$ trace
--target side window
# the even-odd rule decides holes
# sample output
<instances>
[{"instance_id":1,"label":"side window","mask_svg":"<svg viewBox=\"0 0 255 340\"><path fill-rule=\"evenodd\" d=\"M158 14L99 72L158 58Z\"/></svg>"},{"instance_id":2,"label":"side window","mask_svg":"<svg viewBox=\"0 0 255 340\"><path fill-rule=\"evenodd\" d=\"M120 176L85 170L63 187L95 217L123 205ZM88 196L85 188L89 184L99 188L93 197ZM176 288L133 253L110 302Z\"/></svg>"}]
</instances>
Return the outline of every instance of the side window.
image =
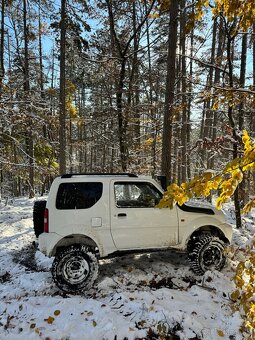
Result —
<instances>
[{"instance_id":1,"label":"side window","mask_svg":"<svg viewBox=\"0 0 255 340\"><path fill-rule=\"evenodd\" d=\"M151 183L145 182L115 182L114 186L115 202L117 207L131 207L136 208L140 207L144 208L153 207L159 202L162 197L162 193L155 187Z\"/></svg>"},{"instance_id":2,"label":"side window","mask_svg":"<svg viewBox=\"0 0 255 340\"><path fill-rule=\"evenodd\" d=\"M56 208L61 210L74 209L87 209L95 205L97 201L101 198L102 194L103 187L102 183L98 182L89 182L85 183L63 183L59 186L57 194L56 203Z\"/></svg>"}]
</instances>

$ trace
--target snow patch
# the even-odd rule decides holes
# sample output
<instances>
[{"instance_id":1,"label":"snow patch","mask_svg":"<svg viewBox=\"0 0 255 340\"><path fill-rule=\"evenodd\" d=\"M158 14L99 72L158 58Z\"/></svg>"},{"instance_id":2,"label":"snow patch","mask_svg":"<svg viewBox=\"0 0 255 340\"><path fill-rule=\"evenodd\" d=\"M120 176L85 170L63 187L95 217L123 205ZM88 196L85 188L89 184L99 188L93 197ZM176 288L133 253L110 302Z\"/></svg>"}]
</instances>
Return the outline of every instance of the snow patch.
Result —
<instances>
[{"instance_id":1,"label":"snow patch","mask_svg":"<svg viewBox=\"0 0 255 340\"><path fill-rule=\"evenodd\" d=\"M93 287L83 296L71 296L60 291L53 282L50 270L53 259L46 257L33 246L34 239L32 216L33 199L17 198L7 204L0 203L0 212L0 339L8 340L19 339L72 339L121 339L128 338L129 340L146 338L150 334L156 338L160 335L173 336L180 339L198 338L203 339L244 339L239 331L242 321L239 312L232 313L229 295L234 289L233 278L236 262L230 260L222 272L212 271L206 272L203 277L198 277L190 271L186 255L170 251L132 255L99 261L99 276ZM250 241L255 229L253 213L243 219L245 228L237 230L234 225L233 207L230 203L223 207L228 220L234 227L233 244L241 259L243 253L242 250Z\"/></svg>"}]
</instances>

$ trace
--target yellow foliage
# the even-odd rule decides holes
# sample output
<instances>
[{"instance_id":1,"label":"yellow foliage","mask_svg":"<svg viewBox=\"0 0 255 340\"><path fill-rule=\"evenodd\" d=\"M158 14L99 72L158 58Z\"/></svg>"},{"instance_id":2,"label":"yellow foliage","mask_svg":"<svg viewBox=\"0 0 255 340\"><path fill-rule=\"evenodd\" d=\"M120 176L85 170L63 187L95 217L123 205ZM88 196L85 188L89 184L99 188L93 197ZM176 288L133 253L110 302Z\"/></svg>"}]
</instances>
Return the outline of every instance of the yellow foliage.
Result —
<instances>
[{"instance_id":1,"label":"yellow foliage","mask_svg":"<svg viewBox=\"0 0 255 340\"><path fill-rule=\"evenodd\" d=\"M73 102L73 98L76 90L76 86L69 80L66 80L65 86L66 94L66 109L71 119L72 118L77 118L78 116L78 111Z\"/></svg>"},{"instance_id":2,"label":"yellow foliage","mask_svg":"<svg viewBox=\"0 0 255 340\"><path fill-rule=\"evenodd\" d=\"M223 331L221 330L217 330L217 333L219 337L224 337L225 335Z\"/></svg>"},{"instance_id":3,"label":"yellow foliage","mask_svg":"<svg viewBox=\"0 0 255 340\"><path fill-rule=\"evenodd\" d=\"M240 162L240 158L235 158L235 159L229 162L225 167L223 171L225 172L223 173L227 173L239 167Z\"/></svg>"},{"instance_id":4,"label":"yellow foliage","mask_svg":"<svg viewBox=\"0 0 255 340\"><path fill-rule=\"evenodd\" d=\"M245 205L242 211L244 214L245 214L251 211L252 208L255 208L255 199L253 199Z\"/></svg>"},{"instance_id":5,"label":"yellow foliage","mask_svg":"<svg viewBox=\"0 0 255 340\"><path fill-rule=\"evenodd\" d=\"M242 288L245 283L245 282L240 276L236 276L235 279L235 283L238 288Z\"/></svg>"},{"instance_id":6,"label":"yellow foliage","mask_svg":"<svg viewBox=\"0 0 255 340\"><path fill-rule=\"evenodd\" d=\"M224 195L224 194L220 194L222 195L216 199L216 208L220 210L222 207L222 205L228 201L227 196Z\"/></svg>"},{"instance_id":7,"label":"yellow foliage","mask_svg":"<svg viewBox=\"0 0 255 340\"><path fill-rule=\"evenodd\" d=\"M50 316L46 319L46 320L48 324L52 324L54 321L55 320L54 317Z\"/></svg>"},{"instance_id":8,"label":"yellow foliage","mask_svg":"<svg viewBox=\"0 0 255 340\"><path fill-rule=\"evenodd\" d=\"M48 88L47 91L48 95L52 97L56 97L57 95L57 90L54 88Z\"/></svg>"},{"instance_id":9,"label":"yellow foliage","mask_svg":"<svg viewBox=\"0 0 255 340\"><path fill-rule=\"evenodd\" d=\"M159 11L161 12L165 12L165 11L169 10L171 1L169 0L158 0L159 7Z\"/></svg>"},{"instance_id":10,"label":"yellow foliage","mask_svg":"<svg viewBox=\"0 0 255 340\"><path fill-rule=\"evenodd\" d=\"M34 146L34 154L36 162L36 164L41 166L48 167L48 171L49 170L55 171L57 168L58 170L58 164L56 158L55 152L50 144L48 144L44 142L37 142Z\"/></svg>"},{"instance_id":11,"label":"yellow foliage","mask_svg":"<svg viewBox=\"0 0 255 340\"><path fill-rule=\"evenodd\" d=\"M249 142L250 144L250 138L247 131L245 130L244 129L243 134L242 141L245 146L246 146L246 143Z\"/></svg>"},{"instance_id":12,"label":"yellow foliage","mask_svg":"<svg viewBox=\"0 0 255 340\"><path fill-rule=\"evenodd\" d=\"M212 182L212 189L216 190L216 188L217 190L219 186L223 179L222 178L219 174L218 176L214 177L214 178Z\"/></svg>"},{"instance_id":13,"label":"yellow foliage","mask_svg":"<svg viewBox=\"0 0 255 340\"><path fill-rule=\"evenodd\" d=\"M239 290L234 290L236 291L232 292L230 296L233 301L235 301L239 299L241 295Z\"/></svg>"},{"instance_id":14,"label":"yellow foliage","mask_svg":"<svg viewBox=\"0 0 255 340\"><path fill-rule=\"evenodd\" d=\"M71 118L76 118L78 113L78 112L76 108L71 101L69 101L66 103L66 107L67 111L69 114Z\"/></svg>"},{"instance_id":15,"label":"yellow foliage","mask_svg":"<svg viewBox=\"0 0 255 340\"><path fill-rule=\"evenodd\" d=\"M237 170L233 170L232 175L233 181L238 181L236 182L241 183L243 179L243 174L241 170L239 169L235 169Z\"/></svg>"},{"instance_id":16,"label":"yellow foliage","mask_svg":"<svg viewBox=\"0 0 255 340\"><path fill-rule=\"evenodd\" d=\"M188 201L190 198L197 197L208 197L213 190L221 190L220 194L216 201L216 206L219 210L224 203L228 202L231 197L234 193L237 187L243 180L243 172L250 170L255 171L255 141L253 144L246 130L243 133L242 141L244 146L244 152L242 157L236 158L226 165L221 174L214 175L212 171L208 171L198 176L196 176L189 182L183 183L179 186L175 183L171 184L168 188L158 206L160 208L165 208L167 207L172 208L177 203L181 205ZM243 210L243 213L247 213L253 208L255 208L255 198L251 202L247 203Z\"/></svg>"},{"instance_id":17,"label":"yellow foliage","mask_svg":"<svg viewBox=\"0 0 255 340\"><path fill-rule=\"evenodd\" d=\"M255 324L255 287L254 283L255 277L255 247L254 249L255 238L251 246L248 246L245 250L244 256L246 261L242 261L238 264L234 278L234 281L237 289L230 295L231 299L235 302L235 309L239 311L244 319L243 328L246 332L252 336L254 334Z\"/></svg>"},{"instance_id":18,"label":"yellow foliage","mask_svg":"<svg viewBox=\"0 0 255 340\"><path fill-rule=\"evenodd\" d=\"M237 21L232 32L232 35L236 35L239 31L247 31L249 27L251 27L255 19L254 0L216 0L211 10L214 17L221 15L223 15L226 21L230 22ZM209 1L197 0L195 7L195 20L200 20L203 16L205 9L210 8Z\"/></svg>"},{"instance_id":19,"label":"yellow foliage","mask_svg":"<svg viewBox=\"0 0 255 340\"><path fill-rule=\"evenodd\" d=\"M144 145L152 145L154 141L153 138L149 137L151 138L148 138L148 139L144 141Z\"/></svg>"},{"instance_id":20,"label":"yellow foliage","mask_svg":"<svg viewBox=\"0 0 255 340\"><path fill-rule=\"evenodd\" d=\"M71 95L75 95L74 94L76 90L76 86L71 82L73 81L67 80L66 79L65 86L66 94L67 96Z\"/></svg>"}]
</instances>

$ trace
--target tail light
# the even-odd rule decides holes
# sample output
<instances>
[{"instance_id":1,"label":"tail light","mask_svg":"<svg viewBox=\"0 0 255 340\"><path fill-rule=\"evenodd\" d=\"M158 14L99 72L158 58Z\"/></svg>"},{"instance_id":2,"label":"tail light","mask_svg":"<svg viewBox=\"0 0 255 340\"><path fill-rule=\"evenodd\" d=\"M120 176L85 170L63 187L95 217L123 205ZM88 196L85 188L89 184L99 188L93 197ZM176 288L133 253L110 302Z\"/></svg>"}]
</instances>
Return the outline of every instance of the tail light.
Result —
<instances>
[{"instance_id":1,"label":"tail light","mask_svg":"<svg viewBox=\"0 0 255 340\"><path fill-rule=\"evenodd\" d=\"M47 233L49 232L49 212L47 208L46 208L44 212L44 232Z\"/></svg>"}]
</instances>

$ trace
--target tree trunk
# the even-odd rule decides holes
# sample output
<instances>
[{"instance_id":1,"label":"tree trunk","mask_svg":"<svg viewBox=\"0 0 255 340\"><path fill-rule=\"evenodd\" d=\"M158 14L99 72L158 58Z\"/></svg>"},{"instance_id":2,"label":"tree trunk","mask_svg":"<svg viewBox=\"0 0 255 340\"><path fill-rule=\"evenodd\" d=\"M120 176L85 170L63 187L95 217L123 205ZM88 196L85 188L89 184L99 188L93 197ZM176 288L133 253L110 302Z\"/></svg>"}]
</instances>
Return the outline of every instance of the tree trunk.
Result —
<instances>
[{"instance_id":1,"label":"tree trunk","mask_svg":"<svg viewBox=\"0 0 255 340\"><path fill-rule=\"evenodd\" d=\"M240 79L239 84L240 82L240 86L242 89L245 85L246 66L247 52L247 41L248 33L244 33L242 37L242 49L241 56L240 75ZM238 118L239 123L239 130L242 131L244 127L244 101L242 100L239 106L239 115L238 113L239 119Z\"/></svg>"},{"instance_id":2,"label":"tree trunk","mask_svg":"<svg viewBox=\"0 0 255 340\"><path fill-rule=\"evenodd\" d=\"M5 27L5 0L2 0L1 5L1 31L0 50L0 97L1 99L3 81L5 72L4 65L4 45Z\"/></svg>"},{"instance_id":3,"label":"tree trunk","mask_svg":"<svg viewBox=\"0 0 255 340\"><path fill-rule=\"evenodd\" d=\"M174 96L175 82L176 58L177 36L178 14L178 5L179 1L173 0L171 2L169 14L170 18L169 24L168 41L167 71L165 100L164 109L163 135L162 148L162 174L166 176L168 183L171 179L172 175L171 171L172 159L171 155L172 149L172 125L174 110Z\"/></svg>"},{"instance_id":4,"label":"tree trunk","mask_svg":"<svg viewBox=\"0 0 255 340\"><path fill-rule=\"evenodd\" d=\"M206 138L210 138L212 137L213 121L213 116L211 108L211 100L212 99L208 98L205 103L204 114L204 125L201 138L203 139ZM215 18L214 21L213 27L212 44L211 49L210 64L213 65L215 61L215 52L216 40L217 22L217 18ZM211 66L209 69L209 73L207 79L206 89L208 92L211 91L213 79L213 69ZM208 154L209 154L207 150L203 149L201 152L202 163L204 164L205 168L209 168Z\"/></svg>"},{"instance_id":5,"label":"tree trunk","mask_svg":"<svg viewBox=\"0 0 255 340\"><path fill-rule=\"evenodd\" d=\"M230 35L231 29L229 33L228 31L227 44L227 59L229 74L229 85L232 90L233 88L233 66L232 62L233 58L232 47L233 49L234 36ZM228 106L228 117L233 133L234 144L233 145L233 158L239 157L238 156L238 148L237 144L238 138L237 136L235 122L233 116L233 107L232 103L233 99L233 95L232 97L229 101ZM241 228L242 226L241 214L239 196L239 186L237 186L237 187L234 194L234 202L235 208L236 224L237 228Z\"/></svg>"},{"instance_id":6,"label":"tree trunk","mask_svg":"<svg viewBox=\"0 0 255 340\"><path fill-rule=\"evenodd\" d=\"M148 64L148 69L149 91L149 95L148 100L150 104L150 118L152 123L151 138L152 136L151 155L151 175L154 176L156 172L156 156L157 136L158 132L157 125L156 113L157 111L156 107L153 106L153 92L152 71L152 61L151 56L150 35L150 29L148 19L146 21L146 40L147 44ZM145 6L147 11L147 1L145 1ZM159 95L155 94L156 98Z\"/></svg>"},{"instance_id":7,"label":"tree trunk","mask_svg":"<svg viewBox=\"0 0 255 340\"><path fill-rule=\"evenodd\" d=\"M255 22L253 25L253 40L252 45L253 61L253 85L255 88ZM255 124L253 126L255 129ZM253 121L254 122L255 122L254 118ZM253 115L252 116L253 118Z\"/></svg>"},{"instance_id":8,"label":"tree trunk","mask_svg":"<svg viewBox=\"0 0 255 340\"><path fill-rule=\"evenodd\" d=\"M112 0L106 0L108 11L110 27L112 48L114 56L115 57L119 58L119 71L117 83L116 96L116 102L118 121L118 133L119 137L120 157L122 171L126 172L128 165L128 156L127 133L127 126L128 122L127 118L123 113L123 102L124 82L126 74L127 53L131 43L137 37L137 33L141 30L154 6L156 0L152 0L149 8L144 17L138 25L134 27L131 35L126 42L119 39L116 32L115 27L114 18L112 8Z\"/></svg>"},{"instance_id":9,"label":"tree trunk","mask_svg":"<svg viewBox=\"0 0 255 340\"><path fill-rule=\"evenodd\" d=\"M61 32L60 41L60 89L59 106L60 110L59 115L59 125L60 123L59 132L59 170L60 174L66 173L66 109L65 86L65 71L66 47L65 43L66 35L66 0L61 0L61 17L60 28Z\"/></svg>"},{"instance_id":10,"label":"tree trunk","mask_svg":"<svg viewBox=\"0 0 255 340\"><path fill-rule=\"evenodd\" d=\"M123 105L122 101L124 85L125 71L126 63L126 59L127 58L123 57L121 63L120 71L119 75L119 79L116 96L116 102L118 118L118 128L119 138L120 148L120 152L121 168L124 173L127 169L128 158L127 137L127 121L126 117L123 116Z\"/></svg>"},{"instance_id":11,"label":"tree trunk","mask_svg":"<svg viewBox=\"0 0 255 340\"><path fill-rule=\"evenodd\" d=\"M188 113L187 119L188 123L187 128L187 142L188 148L191 144L191 120L190 122L192 99L192 94L193 70L193 58L194 38L194 28L193 28L191 33L190 34L190 47L191 45L190 51L191 61L190 59L189 76L190 80L188 88L189 96L188 100L187 115ZM191 169L190 154L188 151L187 156L187 174L189 181L191 178ZM192 8L193 12L194 12L194 7Z\"/></svg>"},{"instance_id":12,"label":"tree trunk","mask_svg":"<svg viewBox=\"0 0 255 340\"><path fill-rule=\"evenodd\" d=\"M253 88L255 88L255 22L253 25L253 31L252 29L253 35L252 45L253 63ZM255 118L253 114L251 116L251 131L255 131ZM255 190L255 173L254 171L252 175L253 177L253 193ZM249 184L250 186L250 181Z\"/></svg>"},{"instance_id":13,"label":"tree trunk","mask_svg":"<svg viewBox=\"0 0 255 340\"><path fill-rule=\"evenodd\" d=\"M40 72L39 81L41 93L41 97L43 98L44 96L44 90L43 73L43 67L42 50L42 42L41 25L41 0L39 0L39 7L38 24L38 29L39 51L39 58ZM46 135L45 136L46 138Z\"/></svg>"},{"instance_id":14,"label":"tree trunk","mask_svg":"<svg viewBox=\"0 0 255 340\"><path fill-rule=\"evenodd\" d=\"M122 97L123 97L124 82L126 70L126 58L122 50L121 45L116 33L115 28L114 19L112 9L112 4L111 0L107 0L109 19L110 25L111 37L113 56L120 58L120 69L117 83L116 96L116 103L118 122L118 134L119 138L120 158L121 165L122 171L126 172L127 166L128 152L126 142L126 124L122 109L123 109Z\"/></svg>"},{"instance_id":15,"label":"tree trunk","mask_svg":"<svg viewBox=\"0 0 255 340\"><path fill-rule=\"evenodd\" d=\"M138 75L139 68L138 65L138 58L139 38L140 32L136 32L137 22L136 17L136 13L135 0L133 3L132 19L133 17L133 28L134 35L133 49L134 49L133 53L132 68L132 76L131 89L132 87L131 93L134 97L134 123L135 121L134 132L135 144L136 148L139 148L140 142L140 117L138 105L139 103L139 96Z\"/></svg>"},{"instance_id":16,"label":"tree trunk","mask_svg":"<svg viewBox=\"0 0 255 340\"><path fill-rule=\"evenodd\" d=\"M218 32L217 52L216 55L216 66L221 67L222 63L225 40L225 37L223 29L223 19L219 17ZM216 109L213 113L212 135L212 137L213 141L214 140L216 139L217 131L218 113ZM219 85L220 81L221 71L217 68L215 69L214 80L214 85ZM209 169L214 169L214 157L211 157L209 164ZM214 104L214 98L212 101L212 107Z\"/></svg>"},{"instance_id":17,"label":"tree trunk","mask_svg":"<svg viewBox=\"0 0 255 340\"><path fill-rule=\"evenodd\" d=\"M181 150L181 182L186 182L187 176L187 96L186 73L187 75L186 66L186 34L185 30L186 20L186 12L185 8L186 0L181 0L181 15L180 24L181 30L180 35L181 35L180 39L181 51L182 55L181 60L181 82L182 104L182 116L181 139L182 147Z\"/></svg>"},{"instance_id":18,"label":"tree trunk","mask_svg":"<svg viewBox=\"0 0 255 340\"><path fill-rule=\"evenodd\" d=\"M5 6L5 0L2 0L1 5L1 31L0 50L0 100L2 95L3 90L3 86L4 72L5 72L4 67L4 32L5 34L4 27L5 22L4 24ZM2 165L0 161L0 199L1 201L2 192L3 174ZM0 131L0 135L1 133L2 131ZM1 129L2 130L2 126Z\"/></svg>"},{"instance_id":19,"label":"tree trunk","mask_svg":"<svg viewBox=\"0 0 255 340\"><path fill-rule=\"evenodd\" d=\"M28 38L27 15L27 0L23 0L23 18L24 40L24 89L26 105L27 106L29 102L30 89L29 68L29 61L28 42ZM29 161L29 196L30 198L34 197L34 153L33 132L32 134L33 124L32 120L29 116L28 118L28 122L27 143L27 150ZM29 110L31 109L26 107L26 110L31 111Z\"/></svg>"},{"instance_id":20,"label":"tree trunk","mask_svg":"<svg viewBox=\"0 0 255 340\"><path fill-rule=\"evenodd\" d=\"M242 49L241 56L240 75L240 79L239 83L241 88L244 88L245 84L246 67L247 51L247 43L248 33L244 33L242 37ZM245 193L246 176L245 174L243 180L239 185L239 191L240 205L243 209L243 206L247 203L249 199L248 198L249 195ZM244 99L240 102L239 106L238 115L239 130L242 131L244 128Z\"/></svg>"}]
</instances>

